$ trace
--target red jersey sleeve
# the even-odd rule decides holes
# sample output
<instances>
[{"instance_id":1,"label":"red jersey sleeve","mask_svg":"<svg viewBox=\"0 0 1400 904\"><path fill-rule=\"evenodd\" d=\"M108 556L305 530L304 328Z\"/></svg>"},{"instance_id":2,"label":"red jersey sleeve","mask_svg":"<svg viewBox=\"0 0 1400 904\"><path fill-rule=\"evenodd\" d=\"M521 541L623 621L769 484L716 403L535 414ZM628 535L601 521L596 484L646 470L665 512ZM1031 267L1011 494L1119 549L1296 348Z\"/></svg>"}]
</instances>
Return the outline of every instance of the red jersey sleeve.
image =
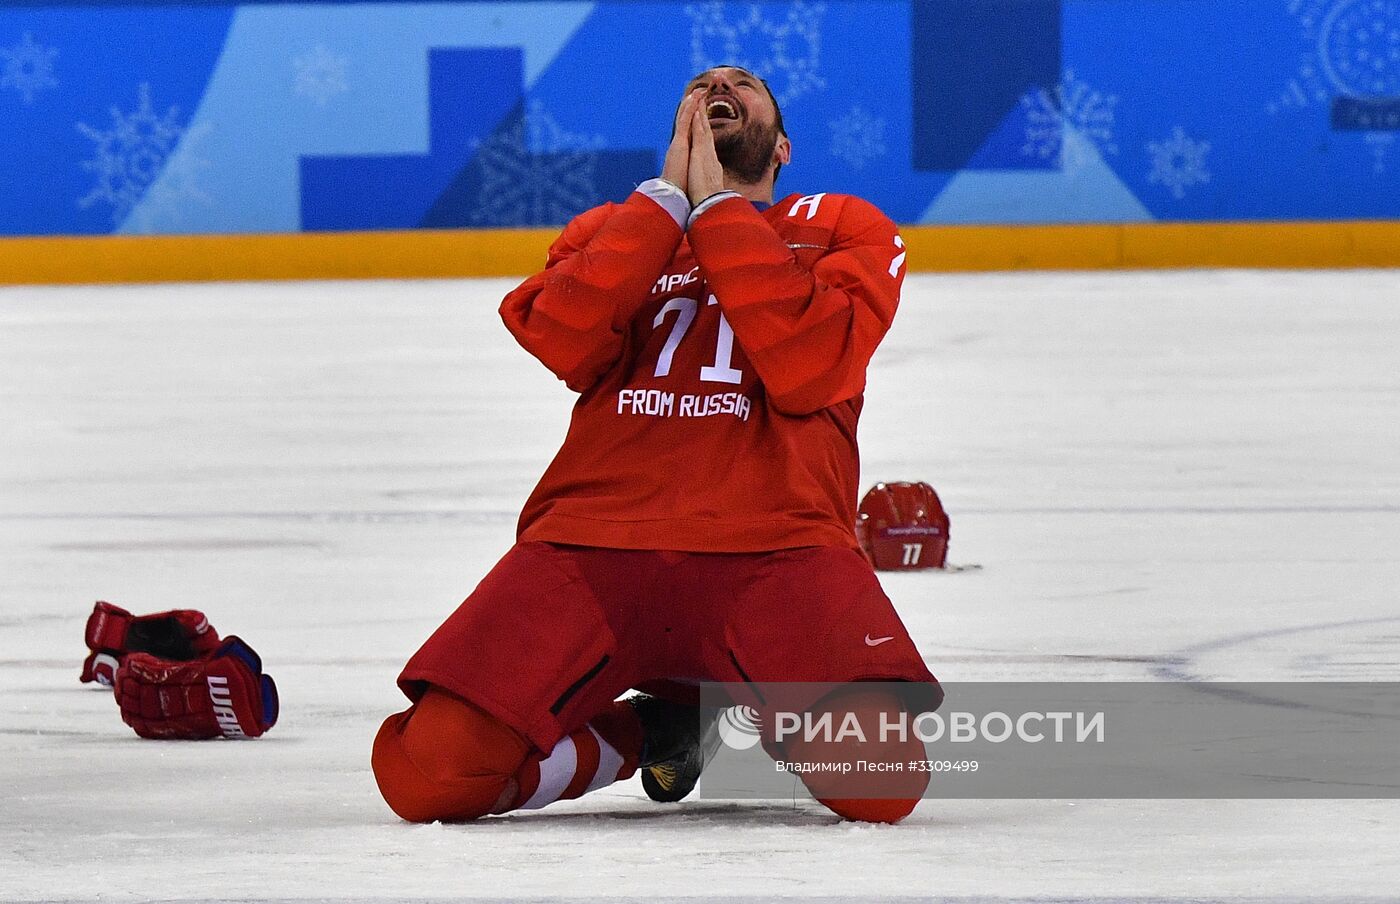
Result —
<instances>
[{"instance_id":1,"label":"red jersey sleeve","mask_svg":"<svg viewBox=\"0 0 1400 904\"><path fill-rule=\"evenodd\" d=\"M678 247L683 234L669 213L648 197L635 192L622 205L608 204L583 213L571 221L549 250L545 269L508 294L499 309L506 326L519 343L575 391L582 392L598 380L621 354L629 323Z\"/></svg>"},{"instance_id":2,"label":"red jersey sleeve","mask_svg":"<svg viewBox=\"0 0 1400 904\"><path fill-rule=\"evenodd\" d=\"M864 391L866 366L894 317L903 278L903 245L892 222L870 203L845 195L826 251L809 268L801 265L793 251L746 199L734 198L719 203L696 219L689 229L689 240L697 261L739 343L754 366L775 409L787 415L807 415L851 398Z\"/></svg>"}]
</instances>

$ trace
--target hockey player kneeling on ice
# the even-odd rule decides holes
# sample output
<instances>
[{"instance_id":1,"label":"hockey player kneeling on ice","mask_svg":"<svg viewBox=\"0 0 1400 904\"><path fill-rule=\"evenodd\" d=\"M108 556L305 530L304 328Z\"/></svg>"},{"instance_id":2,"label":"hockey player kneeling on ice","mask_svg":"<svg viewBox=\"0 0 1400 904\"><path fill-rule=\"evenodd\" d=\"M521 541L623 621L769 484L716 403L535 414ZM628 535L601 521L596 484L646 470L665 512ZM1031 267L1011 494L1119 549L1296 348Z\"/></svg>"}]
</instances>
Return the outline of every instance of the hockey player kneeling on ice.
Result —
<instances>
[{"instance_id":1,"label":"hockey player kneeling on ice","mask_svg":"<svg viewBox=\"0 0 1400 904\"><path fill-rule=\"evenodd\" d=\"M235 635L222 639L199 610L172 610L139 617L108 602L97 602L84 630L89 653L83 664L80 681L111 686L123 720L142 738L190 740L259 737L275 724L278 714L278 694L272 678L262 673L261 660L251 647Z\"/></svg>"},{"instance_id":2,"label":"hockey player kneeling on ice","mask_svg":"<svg viewBox=\"0 0 1400 904\"><path fill-rule=\"evenodd\" d=\"M762 80L738 67L703 72L685 87L661 176L643 183L624 202L606 204L575 217L549 251L546 267L504 298L500 313L516 340L578 395L566 440L521 513L516 544L410 660L398 680L412 707L386 719L374 743L373 769L386 802L411 821L462 820L574 798L642 771L644 789L656 801L678 801L691 791L715 743L714 711L698 707L693 683L898 681L937 687L855 537L858 454L855 441L868 361L893 320L904 275L905 248L893 223L865 200L836 194L789 195L773 205L773 183L792 151L775 98ZM910 813L924 787L918 773L867 797L808 778L809 788L834 811L852 819L894 822ZM851 685L821 704L835 711L888 712L902 707L895 695ZM877 751L893 762L924 757L916 740ZM843 753L795 744L782 752L790 759Z\"/></svg>"}]
</instances>

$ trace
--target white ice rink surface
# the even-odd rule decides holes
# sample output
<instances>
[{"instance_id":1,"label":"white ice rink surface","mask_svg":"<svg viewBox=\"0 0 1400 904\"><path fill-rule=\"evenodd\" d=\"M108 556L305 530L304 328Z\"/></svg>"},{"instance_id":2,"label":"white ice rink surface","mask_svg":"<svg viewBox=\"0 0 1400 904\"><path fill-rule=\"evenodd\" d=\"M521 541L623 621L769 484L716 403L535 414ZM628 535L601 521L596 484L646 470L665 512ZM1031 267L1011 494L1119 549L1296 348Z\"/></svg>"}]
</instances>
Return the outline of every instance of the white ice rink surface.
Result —
<instances>
[{"instance_id":1,"label":"white ice rink surface","mask_svg":"<svg viewBox=\"0 0 1400 904\"><path fill-rule=\"evenodd\" d=\"M379 720L403 704L393 680L403 662L511 543L515 514L562 436L572 396L511 340L494 313L509 281L0 289L0 900L411 900L483 898L935 897L962 900L1358 900L1400 896L1400 801L926 801L897 828L842 824L811 802L650 804L635 780L547 810L455 826L402 824L379 800L367 760ZM885 584L932 668L943 680L1248 679L1400 680L1400 272L911 276L895 328L874 361L863 426L864 480L925 479L936 485L953 517L952 561L983 564L981 573L894 575ZM96 598L144 611L193 605L256 646L282 689L282 721L258 742L158 743L139 740L121 723L109 693L77 684L84 622Z\"/></svg>"}]
</instances>

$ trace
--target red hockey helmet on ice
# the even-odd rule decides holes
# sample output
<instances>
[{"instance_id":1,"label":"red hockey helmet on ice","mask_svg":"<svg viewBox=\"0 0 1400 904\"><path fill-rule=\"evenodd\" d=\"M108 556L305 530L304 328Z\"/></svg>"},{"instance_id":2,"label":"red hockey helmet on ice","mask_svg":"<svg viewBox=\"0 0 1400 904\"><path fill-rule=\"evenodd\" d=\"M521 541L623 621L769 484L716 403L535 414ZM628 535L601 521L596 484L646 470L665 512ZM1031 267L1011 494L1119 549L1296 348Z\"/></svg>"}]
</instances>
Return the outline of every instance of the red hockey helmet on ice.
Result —
<instances>
[{"instance_id":1,"label":"red hockey helmet on ice","mask_svg":"<svg viewBox=\"0 0 1400 904\"><path fill-rule=\"evenodd\" d=\"M866 494L859 505L856 533L863 549L875 568L881 570L909 570L945 567L946 561L950 522L934 489L925 482L876 483Z\"/></svg>"}]
</instances>

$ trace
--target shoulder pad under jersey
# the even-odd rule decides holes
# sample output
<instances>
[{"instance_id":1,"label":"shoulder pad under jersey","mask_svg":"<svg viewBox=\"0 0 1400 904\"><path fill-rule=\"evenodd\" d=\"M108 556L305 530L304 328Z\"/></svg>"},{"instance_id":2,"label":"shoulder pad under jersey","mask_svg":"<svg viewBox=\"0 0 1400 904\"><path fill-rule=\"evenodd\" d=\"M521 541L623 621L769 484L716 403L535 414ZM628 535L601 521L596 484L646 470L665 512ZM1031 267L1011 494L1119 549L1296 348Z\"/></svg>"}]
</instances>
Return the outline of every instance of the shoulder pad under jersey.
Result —
<instances>
[{"instance_id":1,"label":"shoulder pad under jersey","mask_svg":"<svg viewBox=\"0 0 1400 904\"><path fill-rule=\"evenodd\" d=\"M789 195L775 204L768 214L769 221L785 236L803 236L806 240L816 242L821 237L826 245L839 244L854 237L868 234L873 230L897 230L892 221L874 205L856 196L834 193L820 193L809 195Z\"/></svg>"}]
</instances>

